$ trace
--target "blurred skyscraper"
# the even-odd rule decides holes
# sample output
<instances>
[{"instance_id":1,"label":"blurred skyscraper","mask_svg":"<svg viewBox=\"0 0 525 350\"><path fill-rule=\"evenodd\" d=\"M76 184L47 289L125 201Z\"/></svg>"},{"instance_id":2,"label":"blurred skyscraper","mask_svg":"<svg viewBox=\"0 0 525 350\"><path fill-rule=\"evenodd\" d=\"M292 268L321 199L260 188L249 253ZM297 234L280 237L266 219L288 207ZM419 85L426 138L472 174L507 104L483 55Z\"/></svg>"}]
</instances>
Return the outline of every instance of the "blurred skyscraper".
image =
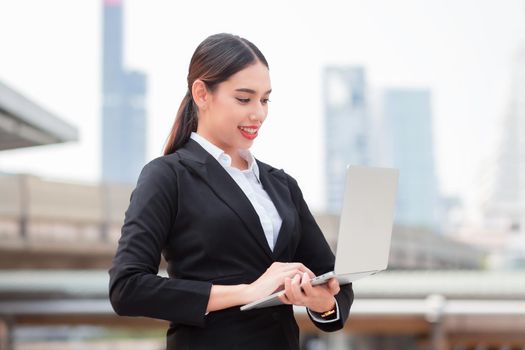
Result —
<instances>
[{"instance_id":1,"label":"blurred skyscraper","mask_svg":"<svg viewBox=\"0 0 525 350\"><path fill-rule=\"evenodd\" d=\"M492 190L484 209L485 218L489 226L497 228L505 232L514 233L508 245L507 258L511 260L511 265L525 267L525 44L523 44L516 54L512 72L513 77L509 107L503 121L500 145L497 156L496 165L496 172Z\"/></svg>"},{"instance_id":2,"label":"blurred skyscraper","mask_svg":"<svg viewBox=\"0 0 525 350\"><path fill-rule=\"evenodd\" d=\"M491 200L493 210L505 215L508 219L509 228L513 227L516 230L520 229L523 225L525 202L525 46L523 46L517 55L513 71L513 77L510 102L508 111L503 121L502 135L497 160L497 166L495 182Z\"/></svg>"},{"instance_id":3,"label":"blurred skyscraper","mask_svg":"<svg viewBox=\"0 0 525 350\"><path fill-rule=\"evenodd\" d=\"M357 164L364 165L368 163L369 151L369 130L367 117L365 72L363 67L339 66L329 66L324 69L323 82L324 87L323 94L325 119L326 165L325 169L327 197L327 212L338 213L342 203L342 195L344 186L345 168L347 164Z\"/></svg>"},{"instance_id":4,"label":"blurred skyscraper","mask_svg":"<svg viewBox=\"0 0 525 350\"><path fill-rule=\"evenodd\" d=\"M388 148L392 165L400 170L399 184L396 208L396 222L402 225L432 229L437 229L438 201L438 182L436 178L432 129L431 95L429 91L424 89L407 89L393 88L385 90L383 105L383 126L388 137Z\"/></svg>"},{"instance_id":5,"label":"blurred skyscraper","mask_svg":"<svg viewBox=\"0 0 525 350\"><path fill-rule=\"evenodd\" d=\"M146 158L146 113L145 109L146 77L142 72L128 71L123 68L122 52L123 42L123 14L121 0L104 0L103 5L103 99L102 122L102 182L134 184Z\"/></svg>"}]
</instances>

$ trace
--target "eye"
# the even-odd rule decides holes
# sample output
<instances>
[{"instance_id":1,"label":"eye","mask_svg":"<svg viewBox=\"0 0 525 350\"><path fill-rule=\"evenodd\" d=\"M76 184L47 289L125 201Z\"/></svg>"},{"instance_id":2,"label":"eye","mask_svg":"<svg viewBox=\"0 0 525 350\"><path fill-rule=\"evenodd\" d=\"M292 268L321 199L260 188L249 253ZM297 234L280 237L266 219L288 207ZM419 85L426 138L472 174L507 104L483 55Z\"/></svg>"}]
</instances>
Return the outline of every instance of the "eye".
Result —
<instances>
[{"instance_id":1,"label":"eye","mask_svg":"<svg viewBox=\"0 0 525 350\"><path fill-rule=\"evenodd\" d=\"M267 98L265 99L264 99L260 102L262 102L262 104L266 105L268 102L272 102Z\"/></svg>"},{"instance_id":2,"label":"eye","mask_svg":"<svg viewBox=\"0 0 525 350\"><path fill-rule=\"evenodd\" d=\"M240 98L236 98L239 102L244 103L249 103L250 101L250 99Z\"/></svg>"}]
</instances>

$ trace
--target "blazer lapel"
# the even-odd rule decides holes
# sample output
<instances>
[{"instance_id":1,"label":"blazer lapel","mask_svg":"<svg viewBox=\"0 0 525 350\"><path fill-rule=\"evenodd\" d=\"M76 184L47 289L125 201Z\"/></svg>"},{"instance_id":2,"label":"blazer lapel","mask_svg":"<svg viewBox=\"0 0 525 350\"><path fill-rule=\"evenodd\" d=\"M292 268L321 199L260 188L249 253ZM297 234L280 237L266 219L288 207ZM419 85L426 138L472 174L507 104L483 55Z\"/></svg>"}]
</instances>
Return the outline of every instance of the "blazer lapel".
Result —
<instances>
[{"instance_id":1,"label":"blazer lapel","mask_svg":"<svg viewBox=\"0 0 525 350\"><path fill-rule=\"evenodd\" d=\"M263 187L266 191L274 204L282 220L281 226L276 243L274 247L273 254L274 259L277 259L286 248L292 236L292 231L295 224L295 214L294 210L295 206L291 197L286 176L282 170L278 170L258 161L260 173L260 177Z\"/></svg>"},{"instance_id":2,"label":"blazer lapel","mask_svg":"<svg viewBox=\"0 0 525 350\"><path fill-rule=\"evenodd\" d=\"M268 244L257 213L251 203L242 190L215 158L214 158L195 141L190 139L185 146L177 151L180 156L181 163L190 169L209 185L213 192L227 204L239 217L246 226L248 230L268 256L273 259L272 252Z\"/></svg>"}]
</instances>

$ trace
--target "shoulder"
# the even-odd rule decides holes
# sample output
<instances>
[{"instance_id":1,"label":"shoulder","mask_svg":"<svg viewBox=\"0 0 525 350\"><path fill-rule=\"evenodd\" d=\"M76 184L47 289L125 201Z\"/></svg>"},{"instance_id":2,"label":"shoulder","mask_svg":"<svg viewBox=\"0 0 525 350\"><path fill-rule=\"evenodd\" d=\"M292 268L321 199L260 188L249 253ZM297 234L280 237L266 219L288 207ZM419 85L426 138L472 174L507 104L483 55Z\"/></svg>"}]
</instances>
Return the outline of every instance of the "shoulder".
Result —
<instances>
[{"instance_id":1,"label":"shoulder","mask_svg":"<svg viewBox=\"0 0 525 350\"><path fill-rule=\"evenodd\" d=\"M174 154L160 156L153 159L144 165L140 173L137 183L137 187L144 185L159 185L163 186L176 184L179 172L181 167L178 155L174 153Z\"/></svg>"},{"instance_id":2,"label":"shoulder","mask_svg":"<svg viewBox=\"0 0 525 350\"><path fill-rule=\"evenodd\" d=\"M153 159L147 163L144 167L144 169L160 170L162 169L166 170L170 170L174 172L180 168L180 158L177 152L167 155L163 155Z\"/></svg>"}]
</instances>

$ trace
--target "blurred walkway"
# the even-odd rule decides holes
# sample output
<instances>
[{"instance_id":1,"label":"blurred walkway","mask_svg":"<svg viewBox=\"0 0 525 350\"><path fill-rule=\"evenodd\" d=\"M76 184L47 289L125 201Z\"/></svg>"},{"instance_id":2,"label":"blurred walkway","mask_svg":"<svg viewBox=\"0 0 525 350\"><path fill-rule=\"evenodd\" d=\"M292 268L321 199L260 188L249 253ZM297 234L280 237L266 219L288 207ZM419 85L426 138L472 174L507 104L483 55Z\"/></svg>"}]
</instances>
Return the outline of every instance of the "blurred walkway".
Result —
<instances>
[{"instance_id":1,"label":"blurred walkway","mask_svg":"<svg viewBox=\"0 0 525 350\"><path fill-rule=\"evenodd\" d=\"M505 345L520 349L525 343L525 272L451 271L423 271L401 272L386 272L358 281L354 284L356 297L350 318L342 332L334 338L320 333L311 323L303 308L296 308L296 318L304 336L313 335L329 339L332 350L347 349L350 343L359 340L364 349L377 349L371 345L375 337L387 336L413 339L414 346L402 349L434 349L438 350L453 349L476 349L483 344L490 348L498 349ZM147 329L166 329L167 322L138 317L117 317L112 310L107 297L108 275L106 270L42 270L38 271L0 271L0 317L10 330L20 326L65 325L95 325L112 328ZM399 349L394 340L380 350Z\"/></svg>"}]
</instances>

